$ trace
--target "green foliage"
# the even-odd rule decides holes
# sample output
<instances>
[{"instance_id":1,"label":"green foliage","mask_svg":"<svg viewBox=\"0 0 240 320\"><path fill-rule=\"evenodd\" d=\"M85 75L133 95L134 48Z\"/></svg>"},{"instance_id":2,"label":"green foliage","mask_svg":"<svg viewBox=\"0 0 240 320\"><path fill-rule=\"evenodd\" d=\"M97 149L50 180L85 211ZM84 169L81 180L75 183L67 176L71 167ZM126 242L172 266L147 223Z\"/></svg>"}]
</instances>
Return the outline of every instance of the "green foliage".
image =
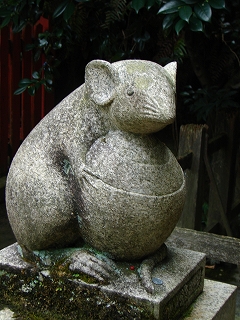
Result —
<instances>
[{"instance_id":1,"label":"green foliage","mask_svg":"<svg viewBox=\"0 0 240 320\"><path fill-rule=\"evenodd\" d=\"M136 57L141 58L141 53L145 53L144 59L149 59L147 46L151 50L150 40L154 41L153 33L161 26L162 18L157 16L157 11L161 2L157 0L132 1L126 0L111 0L106 2L102 0L71 0L55 1L44 0L26 1L14 0L10 2L2 1L0 5L0 15L2 22L1 27L6 26L9 22L13 23L13 32L19 32L28 24L35 24L41 16L50 18L51 24L50 30L40 33L34 41L26 46L26 50L32 50L34 53L34 60L38 61L43 54L45 58L45 62L39 70L35 70L31 78L28 82L20 80L19 87L14 94L20 94L26 90L33 96L36 91L43 84L46 90L51 90L58 70L59 64L69 57L74 51L79 50L79 56L83 58L83 64L85 64L90 60L96 58L105 59L109 61L117 61L121 59Z\"/></svg>"},{"instance_id":2,"label":"green foliage","mask_svg":"<svg viewBox=\"0 0 240 320\"><path fill-rule=\"evenodd\" d=\"M12 22L13 32L19 32L28 24L34 25L42 17L49 17L50 28L36 37L25 49L33 51L35 61L38 61L44 54L45 61L39 70L34 70L30 79L22 79L15 94L20 94L26 90L29 94L34 95L37 89L43 85L46 90L52 90L58 74L60 64L67 59L73 70L77 73L75 65L79 64L84 66L89 61L96 58L112 62L124 59L136 58L155 61L164 64L174 60L182 63L188 54L186 48L185 40L181 32L182 30L194 32L204 32L207 36L220 31L229 38L231 34L230 44L237 53L240 47L238 42L240 26L239 20L230 21L226 20L225 0L171 0L167 1L157 0L111 0L107 1L101 0L34 0L30 1L24 0L1 0L0 5L0 22L2 28Z\"/></svg>"},{"instance_id":3,"label":"green foliage","mask_svg":"<svg viewBox=\"0 0 240 320\"><path fill-rule=\"evenodd\" d=\"M204 31L204 24L211 22L212 17L213 13L213 9L225 9L225 1L223 0L187 0L170 0L163 5L158 12L159 13L166 15L163 21L163 29L167 29L174 26L176 33L179 34L182 29L187 25L193 32L200 31Z\"/></svg>"},{"instance_id":4,"label":"green foliage","mask_svg":"<svg viewBox=\"0 0 240 320\"><path fill-rule=\"evenodd\" d=\"M109 3L108 8L106 12L106 18L104 24L103 23L103 28L106 28L110 29L112 24L120 20L124 19L125 14L127 14L128 10L127 1L125 0L120 1L118 0L111 0Z\"/></svg>"},{"instance_id":5,"label":"green foliage","mask_svg":"<svg viewBox=\"0 0 240 320\"><path fill-rule=\"evenodd\" d=\"M73 4L68 2L70 1L66 0L64 1L61 3L60 4L55 10L53 13L52 18L54 19L61 15L62 14L66 14L64 13L69 11L67 9L69 3L69 6L71 4Z\"/></svg>"},{"instance_id":6,"label":"green foliage","mask_svg":"<svg viewBox=\"0 0 240 320\"><path fill-rule=\"evenodd\" d=\"M220 89L216 87L202 88L195 90L190 85L185 88L185 91L181 92L181 96L183 97L185 106L187 106L192 113L196 115L198 122L205 122L210 113L224 108L239 108L240 106L238 100L238 92L235 90Z\"/></svg>"},{"instance_id":7,"label":"green foliage","mask_svg":"<svg viewBox=\"0 0 240 320\"><path fill-rule=\"evenodd\" d=\"M32 1L22 0L12 0L10 1L4 0L0 2L0 9L1 25L0 27L2 28L10 23L11 21L12 25L12 29L15 33L19 32L29 23L34 23L40 18L41 14L41 0Z\"/></svg>"},{"instance_id":8,"label":"green foliage","mask_svg":"<svg viewBox=\"0 0 240 320\"><path fill-rule=\"evenodd\" d=\"M140 9L145 8L147 8L149 10L155 3L159 3L161 1L155 0L132 0L131 6L136 12L137 13L138 13Z\"/></svg>"},{"instance_id":9,"label":"green foliage","mask_svg":"<svg viewBox=\"0 0 240 320\"><path fill-rule=\"evenodd\" d=\"M40 72L44 69L44 76L42 79L39 71L34 71L32 74L32 79L26 78L22 79L19 83L19 88L13 93L16 95L23 93L26 89L31 96L35 95L37 89L43 84L47 92L48 91L52 91L52 89L53 79L52 81L53 75L50 67L45 63L41 69Z\"/></svg>"},{"instance_id":10,"label":"green foliage","mask_svg":"<svg viewBox=\"0 0 240 320\"><path fill-rule=\"evenodd\" d=\"M179 38L177 42L175 43L173 51L173 59L171 59L180 63L182 63L183 59L187 56L187 53L184 40L183 38Z\"/></svg>"}]
</instances>

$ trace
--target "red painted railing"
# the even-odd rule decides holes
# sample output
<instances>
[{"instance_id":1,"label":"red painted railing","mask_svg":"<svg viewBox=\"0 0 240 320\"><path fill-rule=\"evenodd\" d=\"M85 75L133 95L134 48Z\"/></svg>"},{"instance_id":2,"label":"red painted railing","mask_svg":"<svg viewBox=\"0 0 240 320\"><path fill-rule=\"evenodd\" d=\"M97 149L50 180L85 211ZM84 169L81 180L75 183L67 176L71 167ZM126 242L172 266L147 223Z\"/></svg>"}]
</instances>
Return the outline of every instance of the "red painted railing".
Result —
<instances>
[{"instance_id":1,"label":"red painted railing","mask_svg":"<svg viewBox=\"0 0 240 320\"><path fill-rule=\"evenodd\" d=\"M0 35L0 176L6 175L12 156L14 156L22 141L36 124L40 121L42 117L52 109L54 105L54 95L46 92L41 88L36 92L35 96L31 96L26 92L20 95L13 95L14 91L18 88L19 81L23 78L31 78L31 75L34 70L39 70L44 60L43 55L38 62L33 62L33 52L25 50L25 46L31 43L38 33L44 32L48 27L48 19L41 18L37 24L33 27L29 25L20 33L13 34L10 27L6 27L1 30Z\"/></svg>"}]
</instances>

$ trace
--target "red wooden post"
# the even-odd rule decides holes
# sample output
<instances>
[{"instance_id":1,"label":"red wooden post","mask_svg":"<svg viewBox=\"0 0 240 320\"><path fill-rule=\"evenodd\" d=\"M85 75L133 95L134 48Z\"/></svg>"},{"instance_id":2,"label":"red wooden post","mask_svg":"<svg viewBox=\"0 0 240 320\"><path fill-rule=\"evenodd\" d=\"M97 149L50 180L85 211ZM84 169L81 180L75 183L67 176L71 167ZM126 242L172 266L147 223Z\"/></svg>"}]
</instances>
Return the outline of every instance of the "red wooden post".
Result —
<instances>
[{"instance_id":1,"label":"red wooden post","mask_svg":"<svg viewBox=\"0 0 240 320\"><path fill-rule=\"evenodd\" d=\"M49 20L41 17L38 23L32 28L29 24L20 34L13 34L11 27L6 27L1 30L0 43L0 56L1 60L0 73L0 135L0 176L6 174L9 166L8 155L8 142L12 150L12 157L15 154L21 142L46 113L48 113L54 106L54 95L45 92L42 86L33 98L26 92L20 95L13 95L14 91L18 88L19 81L23 78L31 78L32 72L39 70L44 62L44 56L41 56L39 62L33 63L32 52L26 52L24 48L26 44L31 43L32 36L36 37L38 33L43 32L49 28Z\"/></svg>"},{"instance_id":2,"label":"red wooden post","mask_svg":"<svg viewBox=\"0 0 240 320\"><path fill-rule=\"evenodd\" d=\"M51 91L51 93L45 91L44 94L44 115L45 115L50 111L51 111L54 106L54 95Z\"/></svg>"},{"instance_id":3,"label":"red wooden post","mask_svg":"<svg viewBox=\"0 0 240 320\"><path fill-rule=\"evenodd\" d=\"M9 28L5 26L0 32L0 57L1 61L0 70L0 151L0 176L5 175L7 171L8 165L8 135L9 113L9 76L8 72L9 54Z\"/></svg>"},{"instance_id":4,"label":"red wooden post","mask_svg":"<svg viewBox=\"0 0 240 320\"><path fill-rule=\"evenodd\" d=\"M18 95L14 95L14 91L18 88L18 84L21 78L21 41L20 34L15 34L10 31L11 48L10 53L10 57L11 57L9 73L10 77L10 141L12 148L13 156L17 150L20 145L20 134L21 112L21 97Z\"/></svg>"},{"instance_id":5,"label":"red wooden post","mask_svg":"<svg viewBox=\"0 0 240 320\"><path fill-rule=\"evenodd\" d=\"M54 95L55 94L46 92L44 88L42 87L41 87L36 94L35 99L35 112L34 110L35 116L35 125L42 118L53 108L55 103L54 100ZM45 31L49 29L49 20L42 17L41 17L37 25L34 26L34 37L36 37L38 33L44 32ZM35 65L36 65L38 70L41 66L42 66L45 61L45 59L43 55L42 55L40 59ZM40 111L41 109L41 113L39 113Z\"/></svg>"},{"instance_id":6,"label":"red wooden post","mask_svg":"<svg viewBox=\"0 0 240 320\"><path fill-rule=\"evenodd\" d=\"M34 97L34 109L33 113L34 121L34 126L39 122L44 115L41 114L43 113L42 111L44 107L43 105L44 97L44 89L42 85L36 92L35 96ZM38 25L34 27L34 38L36 38L38 34L43 32L43 28L41 24L38 24ZM38 71L42 66L43 64L43 57L42 55L38 61L34 63L34 70Z\"/></svg>"},{"instance_id":7,"label":"red wooden post","mask_svg":"<svg viewBox=\"0 0 240 320\"><path fill-rule=\"evenodd\" d=\"M31 43L32 41L32 27L28 24L22 33L23 39L22 58L23 56L22 65L22 78L30 78L31 80L32 70L32 52L30 51L26 51L25 48L26 45ZM31 97L27 91L25 91L22 95L22 128L23 138L25 138L34 126L33 121L33 108L32 106L33 102L33 98Z\"/></svg>"}]
</instances>

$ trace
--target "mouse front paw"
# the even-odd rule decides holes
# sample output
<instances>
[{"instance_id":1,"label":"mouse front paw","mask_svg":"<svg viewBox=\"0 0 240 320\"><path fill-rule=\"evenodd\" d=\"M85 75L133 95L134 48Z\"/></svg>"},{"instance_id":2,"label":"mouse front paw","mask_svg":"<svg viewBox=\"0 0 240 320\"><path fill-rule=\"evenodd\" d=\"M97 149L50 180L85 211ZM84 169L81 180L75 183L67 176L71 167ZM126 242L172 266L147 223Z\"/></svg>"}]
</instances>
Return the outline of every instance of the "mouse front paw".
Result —
<instances>
[{"instance_id":1,"label":"mouse front paw","mask_svg":"<svg viewBox=\"0 0 240 320\"><path fill-rule=\"evenodd\" d=\"M97 254L90 252L86 250L82 250L74 253L69 257L67 261L69 264L69 271L76 273L82 273L95 279L99 282L105 282L110 280L117 276L118 272L117 271L117 267L113 261L107 257L101 254Z\"/></svg>"},{"instance_id":2,"label":"mouse front paw","mask_svg":"<svg viewBox=\"0 0 240 320\"><path fill-rule=\"evenodd\" d=\"M141 264L139 273L141 280L142 285L143 285L147 292L153 294L154 292L154 285L152 279L152 272L155 266L161 262L167 255L167 248L165 244L163 244L153 255L143 261Z\"/></svg>"}]
</instances>

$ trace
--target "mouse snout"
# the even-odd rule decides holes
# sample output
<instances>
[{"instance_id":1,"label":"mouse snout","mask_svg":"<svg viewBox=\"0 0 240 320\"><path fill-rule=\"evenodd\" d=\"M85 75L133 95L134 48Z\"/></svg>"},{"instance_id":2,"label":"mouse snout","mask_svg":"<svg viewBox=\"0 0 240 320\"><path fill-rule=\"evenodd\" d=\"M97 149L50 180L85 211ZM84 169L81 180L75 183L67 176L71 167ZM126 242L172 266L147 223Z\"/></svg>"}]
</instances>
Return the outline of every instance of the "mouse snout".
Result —
<instances>
[{"instance_id":1,"label":"mouse snout","mask_svg":"<svg viewBox=\"0 0 240 320\"><path fill-rule=\"evenodd\" d=\"M114 101L110 108L110 117L113 123L118 129L126 131L135 133L146 134L156 132L162 129L167 125L173 122L175 114L175 106L174 101L166 97L157 95L150 91L144 90L140 90L136 88L128 88L128 90L124 90L124 92L120 92Z\"/></svg>"},{"instance_id":2,"label":"mouse snout","mask_svg":"<svg viewBox=\"0 0 240 320\"><path fill-rule=\"evenodd\" d=\"M150 120L167 125L173 122L175 118L175 101L173 101L173 99L166 102L163 98L157 99L153 97L149 96L146 96L144 100L145 100L143 104L139 103L139 112L141 112L143 117L147 120Z\"/></svg>"}]
</instances>

